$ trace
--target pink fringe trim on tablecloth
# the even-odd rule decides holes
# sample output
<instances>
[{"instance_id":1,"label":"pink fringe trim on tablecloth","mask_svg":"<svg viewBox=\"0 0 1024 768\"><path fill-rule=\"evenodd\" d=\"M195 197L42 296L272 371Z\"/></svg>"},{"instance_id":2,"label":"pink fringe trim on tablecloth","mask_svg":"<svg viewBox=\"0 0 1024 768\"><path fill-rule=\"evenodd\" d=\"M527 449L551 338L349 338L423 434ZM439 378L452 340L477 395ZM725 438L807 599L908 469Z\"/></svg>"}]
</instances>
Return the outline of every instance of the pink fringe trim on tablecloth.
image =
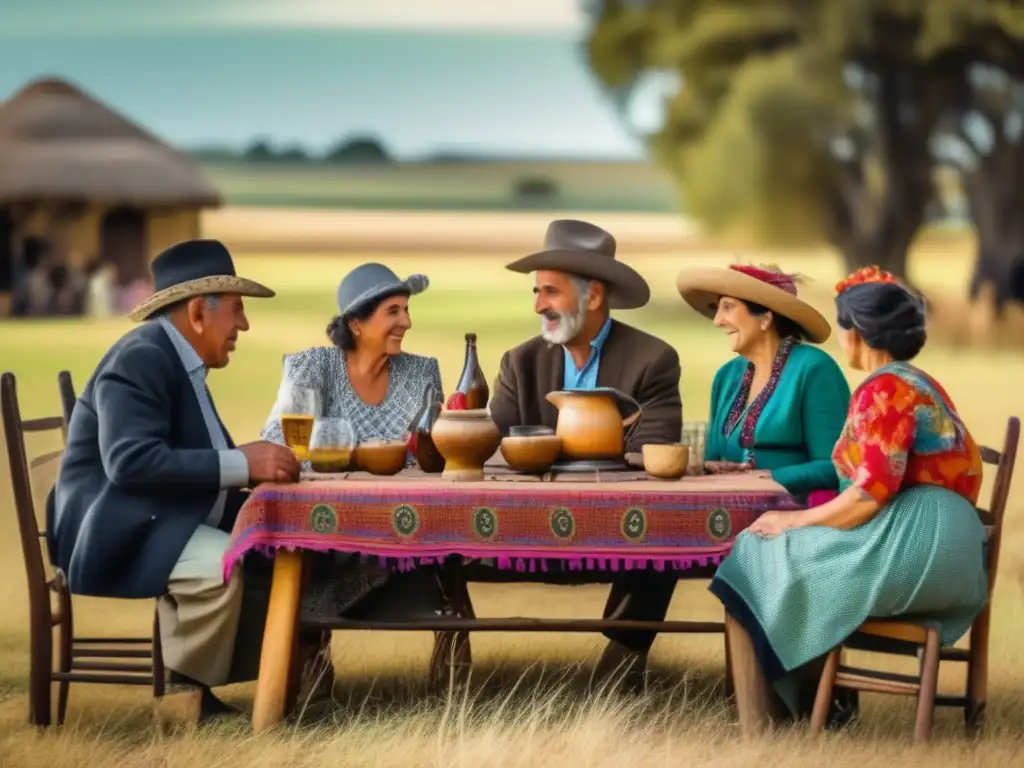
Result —
<instances>
[{"instance_id":1,"label":"pink fringe trim on tablecloth","mask_svg":"<svg viewBox=\"0 0 1024 768\"><path fill-rule=\"evenodd\" d=\"M608 551L587 553L577 551L537 550L527 549L497 552L492 548L469 545L416 546L416 555L404 547L362 547L358 553L364 558L376 558L381 564L401 572L425 565L441 564L446 557L453 555L474 559L493 559L500 570L514 570L521 573L548 572L548 561L560 561L567 564L568 571L628 571L653 567L655 571L680 570L719 564L730 551L732 543L708 547L676 548L653 548L648 552L635 550L619 555ZM322 538L289 536L285 542L276 534L271 541L259 541L257 536L251 536L226 554L223 569L224 579L226 583L234 567L248 552L255 551L271 558L278 549L320 552L345 552L337 546L326 546Z\"/></svg>"}]
</instances>

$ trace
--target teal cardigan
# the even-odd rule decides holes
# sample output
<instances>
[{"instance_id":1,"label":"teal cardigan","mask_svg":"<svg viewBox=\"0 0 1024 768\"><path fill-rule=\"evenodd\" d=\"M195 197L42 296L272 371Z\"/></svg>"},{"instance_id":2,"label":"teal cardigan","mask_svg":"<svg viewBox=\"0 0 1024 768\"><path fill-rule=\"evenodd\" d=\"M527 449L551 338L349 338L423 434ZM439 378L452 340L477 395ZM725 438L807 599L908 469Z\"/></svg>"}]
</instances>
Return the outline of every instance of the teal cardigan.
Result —
<instances>
[{"instance_id":1,"label":"teal cardigan","mask_svg":"<svg viewBox=\"0 0 1024 768\"><path fill-rule=\"evenodd\" d=\"M779 377L777 384L760 415L754 431L754 446L749 452L739 443L747 408L727 437L722 432L730 409L740 389L748 363L744 357L737 357L724 365L717 371L712 385L710 418L706 437L705 460L743 462L752 456L757 468L770 470L773 478L795 496L802 497L815 490L837 490L838 478L832 463L831 454L844 426L851 396L850 387L842 371L830 355L817 347L798 343L792 349Z\"/></svg>"}]
</instances>

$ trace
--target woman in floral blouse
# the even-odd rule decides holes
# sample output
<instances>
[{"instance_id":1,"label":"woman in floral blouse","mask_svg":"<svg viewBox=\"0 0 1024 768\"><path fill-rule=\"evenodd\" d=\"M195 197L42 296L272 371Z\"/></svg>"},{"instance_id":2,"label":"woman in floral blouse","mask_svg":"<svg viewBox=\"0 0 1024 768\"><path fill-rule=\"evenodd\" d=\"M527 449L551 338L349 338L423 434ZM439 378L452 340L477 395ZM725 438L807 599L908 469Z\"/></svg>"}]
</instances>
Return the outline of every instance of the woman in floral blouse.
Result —
<instances>
[{"instance_id":1,"label":"woman in floral blouse","mask_svg":"<svg viewBox=\"0 0 1024 768\"><path fill-rule=\"evenodd\" d=\"M984 530L974 508L983 478L980 451L944 389L932 377L910 363L926 343L925 318L921 301L888 274L872 268L856 273L837 286L837 319L850 366L869 374L852 396L846 423L832 455L840 481L840 495L824 504L797 512L768 511L742 534L709 588L725 605L741 726L746 733L761 730L774 706L783 715L806 715L810 711L824 655L848 638L869 617L915 616L935 621L943 644L951 644L965 634L987 600L988 586L984 563Z\"/></svg>"}]
</instances>

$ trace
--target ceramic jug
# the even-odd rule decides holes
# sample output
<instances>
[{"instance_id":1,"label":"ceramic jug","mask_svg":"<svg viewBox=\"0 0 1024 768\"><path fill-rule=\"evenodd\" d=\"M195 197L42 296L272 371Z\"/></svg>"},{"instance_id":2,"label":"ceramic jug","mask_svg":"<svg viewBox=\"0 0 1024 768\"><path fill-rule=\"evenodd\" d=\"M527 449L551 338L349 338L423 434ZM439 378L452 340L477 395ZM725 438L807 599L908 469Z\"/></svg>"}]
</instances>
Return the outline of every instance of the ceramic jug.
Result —
<instances>
[{"instance_id":1,"label":"ceramic jug","mask_svg":"<svg viewBox=\"0 0 1024 768\"><path fill-rule=\"evenodd\" d=\"M545 398L559 410L555 431L562 441L561 461L593 461L622 459L625 451L625 430L640 417L642 408L632 397L612 388L603 387L590 390L562 390L550 392Z\"/></svg>"}]
</instances>

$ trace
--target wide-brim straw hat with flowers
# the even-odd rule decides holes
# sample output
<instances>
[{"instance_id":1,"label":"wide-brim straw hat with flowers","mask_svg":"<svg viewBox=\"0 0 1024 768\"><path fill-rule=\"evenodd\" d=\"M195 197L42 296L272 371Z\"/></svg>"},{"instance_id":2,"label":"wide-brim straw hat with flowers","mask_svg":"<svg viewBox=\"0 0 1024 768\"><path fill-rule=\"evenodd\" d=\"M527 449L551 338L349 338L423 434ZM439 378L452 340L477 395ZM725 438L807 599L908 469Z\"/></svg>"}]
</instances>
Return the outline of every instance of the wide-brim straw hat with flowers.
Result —
<instances>
[{"instance_id":1,"label":"wide-brim straw hat with flowers","mask_svg":"<svg viewBox=\"0 0 1024 768\"><path fill-rule=\"evenodd\" d=\"M801 328L808 341L821 344L831 336L831 326L821 313L797 296L796 276L784 273L776 267L733 264L726 268L699 267L681 271L677 277L677 289L684 300L699 313L710 319L715 317L719 297L727 296L762 305L777 315L787 318Z\"/></svg>"},{"instance_id":2,"label":"wide-brim straw hat with flowers","mask_svg":"<svg viewBox=\"0 0 1024 768\"><path fill-rule=\"evenodd\" d=\"M232 258L226 247L217 240L200 239L181 242L169 247L153 260L151 267L155 293L130 311L129 316L135 322L146 320L159 311L178 302L201 296L227 294L258 298L269 298L275 296L275 292L255 281L237 276Z\"/></svg>"}]
</instances>

